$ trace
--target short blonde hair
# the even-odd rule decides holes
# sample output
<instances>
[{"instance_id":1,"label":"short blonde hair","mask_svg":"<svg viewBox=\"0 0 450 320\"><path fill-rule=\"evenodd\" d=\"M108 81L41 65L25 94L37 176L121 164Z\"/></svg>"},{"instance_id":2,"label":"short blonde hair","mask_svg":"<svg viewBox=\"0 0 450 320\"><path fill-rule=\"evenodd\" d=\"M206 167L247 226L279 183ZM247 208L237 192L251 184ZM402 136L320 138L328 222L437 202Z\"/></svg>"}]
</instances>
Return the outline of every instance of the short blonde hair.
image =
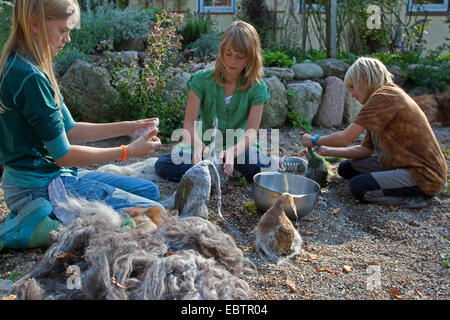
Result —
<instances>
[{"instance_id":1,"label":"short blonde hair","mask_svg":"<svg viewBox=\"0 0 450 320\"><path fill-rule=\"evenodd\" d=\"M224 60L224 53L226 45L229 43L234 50L245 55L248 59L248 65L243 71L244 82L242 86L237 89L242 90L248 90L257 82L261 79L264 73L263 70L263 61L261 51L261 47L259 35L254 27L248 23L243 21L237 20L232 23L226 30L222 38L219 48L219 54L216 61L214 76L217 83L222 86L224 85L223 81L223 77L225 69Z\"/></svg>"},{"instance_id":2,"label":"short blonde hair","mask_svg":"<svg viewBox=\"0 0 450 320\"><path fill-rule=\"evenodd\" d=\"M62 103L58 84L53 69L51 51L47 39L45 24L46 20L52 20L67 19L76 13L78 21L80 17L80 9L77 0L16 0L14 6L13 21L10 36L4 47L0 60L0 69L2 76L0 83L0 87L8 70L3 70L5 66L6 62L12 51L15 51L16 55L23 60L26 61L19 51L24 52L49 78L55 94L54 99L61 108ZM37 35L33 34L30 28L30 20L36 18L39 24L39 31ZM0 112L5 111L5 106L0 102Z\"/></svg>"},{"instance_id":3,"label":"short blonde hair","mask_svg":"<svg viewBox=\"0 0 450 320\"><path fill-rule=\"evenodd\" d=\"M359 57L348 70L345 75L344 83L348 91L350 86L355 86L365 94L368 99L376 90L383 86L394 82L394 77L380 60L368 57Z\"/></svg>"}]
</instances>

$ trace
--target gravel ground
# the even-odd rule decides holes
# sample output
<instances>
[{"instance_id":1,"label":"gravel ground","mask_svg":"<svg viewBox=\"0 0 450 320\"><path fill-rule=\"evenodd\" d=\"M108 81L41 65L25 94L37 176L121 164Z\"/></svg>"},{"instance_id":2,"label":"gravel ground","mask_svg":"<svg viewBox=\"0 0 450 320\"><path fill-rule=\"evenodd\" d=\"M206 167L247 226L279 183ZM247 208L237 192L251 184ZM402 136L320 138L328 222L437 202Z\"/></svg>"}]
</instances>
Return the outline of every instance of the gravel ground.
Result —
<instances>
[{"instance_id":1,"label":"gravel ground","mask_svg":"<svg viewBox=\"0 0 450 320\"><path fill-rule=\"evenodd\" d=\"M449 268L445 265L449 254L450 200L449 195L441 194L434 198L430 206L424 209L402 209L372 204L363 205L353 199L345 181L334 175L329 178L329 183L322 190L314 211L295 223L303 240L302 252L287 262L275 264L260 258L255 249L255 228L262 213L251 213L245 204L252 201L251 186L238 178L231 179L228 188L222 197L222 213L231 227L218 222L214 196L210 202L210 216L212 221L218 223L224 231L233 235L238 246L255 265L258 271L258 276L245 278L255 292L255 300L280 300L293 299L297 300L322 299L378 300L382 299L449 300ZM0 252L0 279L8 278L15 281L39 260L45 252L45 248L22 250L4 250ZM280 153L291 155L298 154L301 149L299 139L300 129L285 128L280 130ZM432 126L442 146L450 148L450 127ZM175 192L176 183L158 183L163 197ZM0 220L4 219L8 212L3 200L3 194L0 187ZM126 142L125 138L101 142L95 145L117 145ZM174 144L166 144L155 152L154 156L167 153ZM312 133L328 134L334 130L314 127Z\"/></svg>"}]
</instances>

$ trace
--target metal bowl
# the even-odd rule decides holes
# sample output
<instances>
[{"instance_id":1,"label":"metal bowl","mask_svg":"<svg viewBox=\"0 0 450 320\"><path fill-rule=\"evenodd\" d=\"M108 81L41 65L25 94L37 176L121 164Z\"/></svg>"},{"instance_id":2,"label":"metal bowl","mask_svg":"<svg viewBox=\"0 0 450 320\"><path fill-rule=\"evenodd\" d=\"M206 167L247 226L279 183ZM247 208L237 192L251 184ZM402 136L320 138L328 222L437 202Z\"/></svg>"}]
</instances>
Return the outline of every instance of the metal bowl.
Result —
<instances>
[{"instance_id":1,"label":"metal bowl","mask_svg":"<svg viewBox=\"0 0 450 320\"><path fill-rule=\"evenodd\" d=\"M261 172L254 176L253 198L259 209L265 212L276 202L283 193L287 192L291 194L294 199L294 202L297 208L298 219L304 217L312 211L317 201L320 190L320 185L316 182L303 176L288 173L268 172ZM286 215L292 220L296 220L297 218L294 212L291 208L285 208Z\"/></svg>"}]
</instances>

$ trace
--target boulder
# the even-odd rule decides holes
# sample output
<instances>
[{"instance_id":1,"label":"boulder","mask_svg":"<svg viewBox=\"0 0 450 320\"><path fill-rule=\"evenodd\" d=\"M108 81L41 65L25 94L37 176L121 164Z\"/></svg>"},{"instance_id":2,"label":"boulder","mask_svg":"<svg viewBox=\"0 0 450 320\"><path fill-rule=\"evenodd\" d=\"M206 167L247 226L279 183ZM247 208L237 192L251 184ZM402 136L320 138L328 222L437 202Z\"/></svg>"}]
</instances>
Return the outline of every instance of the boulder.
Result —
<instances>
[{"instance_id":1,"label":"boulder","mask_svg":"<svg viewBox=\"0 0 450 320\"><path fill-rule=\"evenodd\" d=\"M347 90L345 90L344 112L343 117L343 123L348 124L349 124L354 120L356 116L359 112L361 110L362 106L357 100L352 97L350 92Z\"/></svg>"},{"instance_id":2,"label":"boulder","mask_svg":"<svg viewBox=\"0 0 450 320\"><path fill-rule=\"evenodd\" d=\"M324 91L322 96L322 100L313 122L318 126L322 126L330 128L333 127L338 127L342 122L344 110L345 92L346 90L343 81L336 77L332 76L325 79L325 86Z\"/></svg>"},{"instance_id":3,"label":"boulder","mask_svg":"<svg viewBox=\"0 0 450 320\"><path fill-rule=\"evenodd\" d=\"M278 127L282 126L285 122L287 118L288 111L287 106L287 97L286 90L283 84L276 76L271 76L273 77L263 79L267 86L271 97L265 104L263 111L260 127L263 128L269 128Z\"/></svg>"},{"instance_id":4,"label":"boulder","mask_svg":"<svg viewBox=\"0 0 450 320\"><path fill-rule=\"evenodd\" d=\"M62 78L60 82L60 86L64 97L65 103L76 117L78 121L95 122L99 122L108 117L109 107L117 103L119 99L119 95L116 90L112 87L109 79L109 75L107 70L94 64L89 63L81 60L76 60L67 71Z\"/></svg>"},{"instance_id":5,"label":"boulder","mask_svg":"<svg viewBox=\"0 0 450 320\"><path fill-rule=\"evenodd\" d=\"M319 65L312 63L302 63L294 65L290 69L295 72L294 73L294 78L298 80L312 79L317 78L322 78L324 74L322 69Z\"/></svg>"},{"instance_id":6,"label":"boulder","mask_svg":"<svg viewBox=\"0 0 450 320\"><path fill-rule=\"evenodd\" d=\"M314 81L308 80L304 80L306 81L288 83L286 86L287 90L294 94L288 94L288 100L289 104L293 110L300 110L302 115L303 119L307 120L312 121L318 109L321 102L323 89L321 85Z\"/></svg>"},{"instance_id":7,"label":"boulder","mask_svg":"<svg viewBox=\"0 0 450 320\"><path fill-rule=\"evenodd\" d=\"M329 59L324 59L317 62L315 63L318 65L322 68L324 75L324 77L334 76L339 78L343 80L347 71L348 70L350 66L348 64L341 60L332 58L327 58Z\"/></svg>"},{"instance_id":8,"label":"boulder","mask_svg":"<svg viewBox=\"0 0 450 320\"><path fill-rule=\"evenodd\" d=\"M272 67L265 67L264 70L264 76L266 77L270 77L275 76L282 80L288 81L292 81L294 77L294 71L288 68Z\"/></svg>"}]
</instances>

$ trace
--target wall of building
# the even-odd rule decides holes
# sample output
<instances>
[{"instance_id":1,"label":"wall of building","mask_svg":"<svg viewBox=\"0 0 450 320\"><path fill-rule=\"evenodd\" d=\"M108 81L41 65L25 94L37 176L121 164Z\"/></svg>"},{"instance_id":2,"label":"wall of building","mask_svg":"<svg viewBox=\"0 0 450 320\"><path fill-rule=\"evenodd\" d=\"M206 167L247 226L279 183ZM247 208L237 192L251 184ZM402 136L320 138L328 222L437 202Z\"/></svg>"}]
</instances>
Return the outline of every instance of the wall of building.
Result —
<instances>
[{"instance_id":1,"label":"wall of building","mask_svg":"<svg viewBox=\"0 0 450 320\"><path fill-rule=\"evenodd\" d=\"M446 41L446 37L449 37L449 24L445 22L448 14L432 15L427 18L432 22L427 28L423 38L427 42L424 46L426 50L433 50L440 46ZM130 6L145 6L146 3L163 7L170 11L174 11L186 14L198 12L198 0L129 0ZM283 25L282 21L286 18L286 14L289 14L289 9L290 1L265 0L269 8L277 12L277 20L280 27ZM211 14L217 30L224 30L236 17L236 13L229 13ZM310 39L307 45L311 44L314 49L320 48L318 39L316 35L318 31L316 26L311 20L308 26L310 30ZM301 22L302 14L298 14L297 20ZM301 34L298 34L298 41L301 42ZM238 4L240 0L235 0Z\"/></svg>"}]
</instances>

